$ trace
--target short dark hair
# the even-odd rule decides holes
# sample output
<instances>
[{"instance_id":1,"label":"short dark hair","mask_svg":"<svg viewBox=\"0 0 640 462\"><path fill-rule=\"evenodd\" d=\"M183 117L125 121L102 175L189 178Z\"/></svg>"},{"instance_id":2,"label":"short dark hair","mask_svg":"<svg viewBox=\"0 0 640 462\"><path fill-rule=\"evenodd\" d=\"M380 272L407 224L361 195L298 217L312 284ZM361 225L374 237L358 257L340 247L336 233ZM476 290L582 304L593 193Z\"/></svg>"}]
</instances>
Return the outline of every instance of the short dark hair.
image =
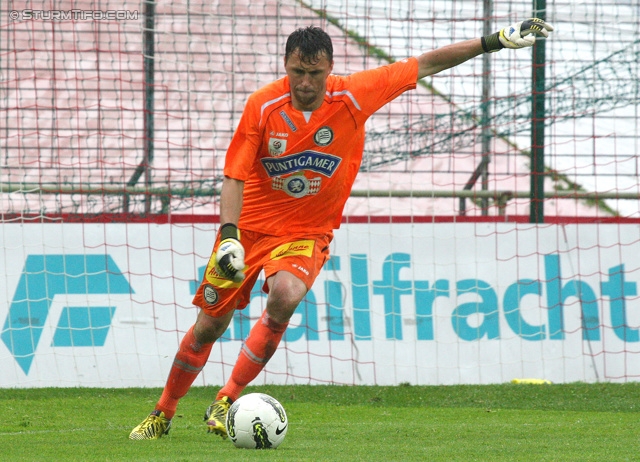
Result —
<instances>
[{"instance_id":1,"label":"short dark hair","mask_svg":"<svg viewBox=\"0 0 640 462\"><path fill-rule=\"evenodd\" d=\"M331 63L333 60L333 48L331 38L325 31L318 27L312 26L304 28L300 28L291 33L287 40L285 51L285 63L296 50L299 53L301 61L313 64L317 62L323 53Z\"/></svg>"}]
</instances>

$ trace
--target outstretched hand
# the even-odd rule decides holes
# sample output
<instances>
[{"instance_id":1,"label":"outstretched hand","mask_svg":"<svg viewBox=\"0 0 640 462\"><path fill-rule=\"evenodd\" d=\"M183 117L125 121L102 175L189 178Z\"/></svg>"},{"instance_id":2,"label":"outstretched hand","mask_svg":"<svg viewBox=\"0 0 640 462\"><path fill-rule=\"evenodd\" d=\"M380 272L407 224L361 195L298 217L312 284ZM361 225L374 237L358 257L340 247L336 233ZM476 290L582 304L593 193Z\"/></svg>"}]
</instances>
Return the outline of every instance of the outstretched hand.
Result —
<instances>
[{"instance_id":1,"label":"outstretched hand","mask_svg":"<svg viewBox=\"0 0 640 462\"><path fill-rule=\"evenodd\" d=\"M502 29L500 31L482 38L482 45L485 52L494 52L504 48L516 49L533 46L536 40L536 37L541 36L545 38L549 37L549 32L554 30L553 26L538 18L531 18Z\"/></svg>"},{"instance_id":2,"label":"outstretched hand","mask_svg":"<svg viewBox=\"0 0 640 462\"><path fill-rule=\"evenodd\" d=\"M500 31L499 38L500 42L507 48L515 49L532 46L535 42L537 35L547 38L549 36L549 32L553 31L553 27L549 24L542 20L537 18L532 18L527 20L517 23Z\"/></svg>"}]
</instances>

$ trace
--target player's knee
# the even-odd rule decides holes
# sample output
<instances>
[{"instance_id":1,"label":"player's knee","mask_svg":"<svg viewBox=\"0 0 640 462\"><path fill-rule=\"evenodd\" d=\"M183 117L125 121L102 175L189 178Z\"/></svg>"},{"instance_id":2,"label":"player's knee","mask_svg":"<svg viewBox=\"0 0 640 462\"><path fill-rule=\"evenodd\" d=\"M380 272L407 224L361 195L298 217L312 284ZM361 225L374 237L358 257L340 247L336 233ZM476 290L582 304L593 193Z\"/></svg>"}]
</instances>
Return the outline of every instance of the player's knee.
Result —
<instances>
[{"instance_id":1,"label":"player's knee","mask_svg":"<svg viewBox=\"0 0 640 462\"><path fill-rule=\"evenodd\" d=\"M278 273L273 279L270 284L270 289L267 304L267 308L270 315L279 322L286 322L293 314L295 310L306 294L307 290L304 282L289 273L284 274Z\"/></svg>"},{"instance_id":2,"label":"player's knee","mask_svg":"<svg viewBox=\"0 0 640 462\"><path fill-rule=\"evenodd\" d=\"M304 293L288 291L285 290L281 287L279 291L273 292L268 295L270 295L267 304L268 311L271 316L281 322L285 322L291 317L304 297Z\"/></svg>"}]
</instances>

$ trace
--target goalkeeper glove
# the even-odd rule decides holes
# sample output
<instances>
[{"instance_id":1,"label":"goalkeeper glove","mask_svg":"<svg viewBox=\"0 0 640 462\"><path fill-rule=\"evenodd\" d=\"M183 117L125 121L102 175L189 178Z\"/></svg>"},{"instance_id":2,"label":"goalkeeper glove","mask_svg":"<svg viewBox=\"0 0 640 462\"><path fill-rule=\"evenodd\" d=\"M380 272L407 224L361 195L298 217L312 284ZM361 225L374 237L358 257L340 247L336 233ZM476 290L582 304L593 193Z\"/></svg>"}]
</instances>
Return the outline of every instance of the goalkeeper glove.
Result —
<instances>
[{"instance_id":1,"label":"goalkeeper glove","mask_svg":"<svg viewBox=\"0 0 640 462\"><path fill-rule=\"evenodd\" d=\"M484 52L495 52L505 48L516 49L533 46L537 35L545 37L549 37L549 32L554 30L552 26L541 19L536 18L532 18L502 29L498 32L481 38L482 45Z\"/></svg>"},{"instance_id":2,"label":"goalkeeper glove","mask_svg":"<svg viewBox=\"0 0 640 462\"><path fill-rule=\"evenodd\" d=\"M216 252L216 271L222 276L235 282L242 282L246 276L242 271L245 265L244 260L245 254L243 246L239 241L240 235L239 231L235 225L230 223L226 223L221 227L220 234L220 243Z\"/></svg>"}]
</instances>

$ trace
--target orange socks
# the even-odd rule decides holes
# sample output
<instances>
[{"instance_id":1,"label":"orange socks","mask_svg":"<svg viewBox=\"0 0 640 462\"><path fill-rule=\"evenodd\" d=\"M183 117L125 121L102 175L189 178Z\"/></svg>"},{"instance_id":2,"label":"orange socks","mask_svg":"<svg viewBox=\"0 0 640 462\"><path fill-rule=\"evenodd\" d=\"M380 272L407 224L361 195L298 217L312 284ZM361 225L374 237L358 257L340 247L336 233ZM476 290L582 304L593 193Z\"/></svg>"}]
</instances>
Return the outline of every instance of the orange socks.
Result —
<instances>
[{"instance_id":1,"label":"orange socks","mask_svg":"<svg viewBox=\"0 0 640 462\"><path fill-rule=\"evenodd\" d=\"M227 396L235 401L240 395L246 386L257 377L272 356L276 350L289 323L275 323L264 310L260 319L253 327L244 342L230 378L222 389L219 391L216 399L220 399L223 396Z\"/></svg>"},{"instance_id":2,"label":"orange socks","mask_svg":"<svg viewBox=\"0 0 640 462\"><path fill-rule=\"evenodd\" d=\"M170 371L168 379L162 394L155 408L165 413L166 418L172 419L176 411L179 400L186 394L194 381L206 363L210 354L213 344L200 344L193 335L193 325L188 331L182 340Z\"/></svg>"},{"instance_id":3,"label":"orange socks","mask_svg":"<svg viewBox=\"0 0 640 462\"><path fill-rule=\"evenodd\" d=\"M237 399L248 384L255 379L275 352L289 323L280 324L270 318L265 310L258 322L254 325L244 343L232 372L231 376L227 383L219 392L216 399L227 396L233 400ZM192 326L182 340L172 366L164 389L155 409L165 413L166 418L171 419L175 414L179 401L188 391L196 378L205 365L209 357L213 344L199 344L195 338Z\"/></svg>"}]
</instances>

